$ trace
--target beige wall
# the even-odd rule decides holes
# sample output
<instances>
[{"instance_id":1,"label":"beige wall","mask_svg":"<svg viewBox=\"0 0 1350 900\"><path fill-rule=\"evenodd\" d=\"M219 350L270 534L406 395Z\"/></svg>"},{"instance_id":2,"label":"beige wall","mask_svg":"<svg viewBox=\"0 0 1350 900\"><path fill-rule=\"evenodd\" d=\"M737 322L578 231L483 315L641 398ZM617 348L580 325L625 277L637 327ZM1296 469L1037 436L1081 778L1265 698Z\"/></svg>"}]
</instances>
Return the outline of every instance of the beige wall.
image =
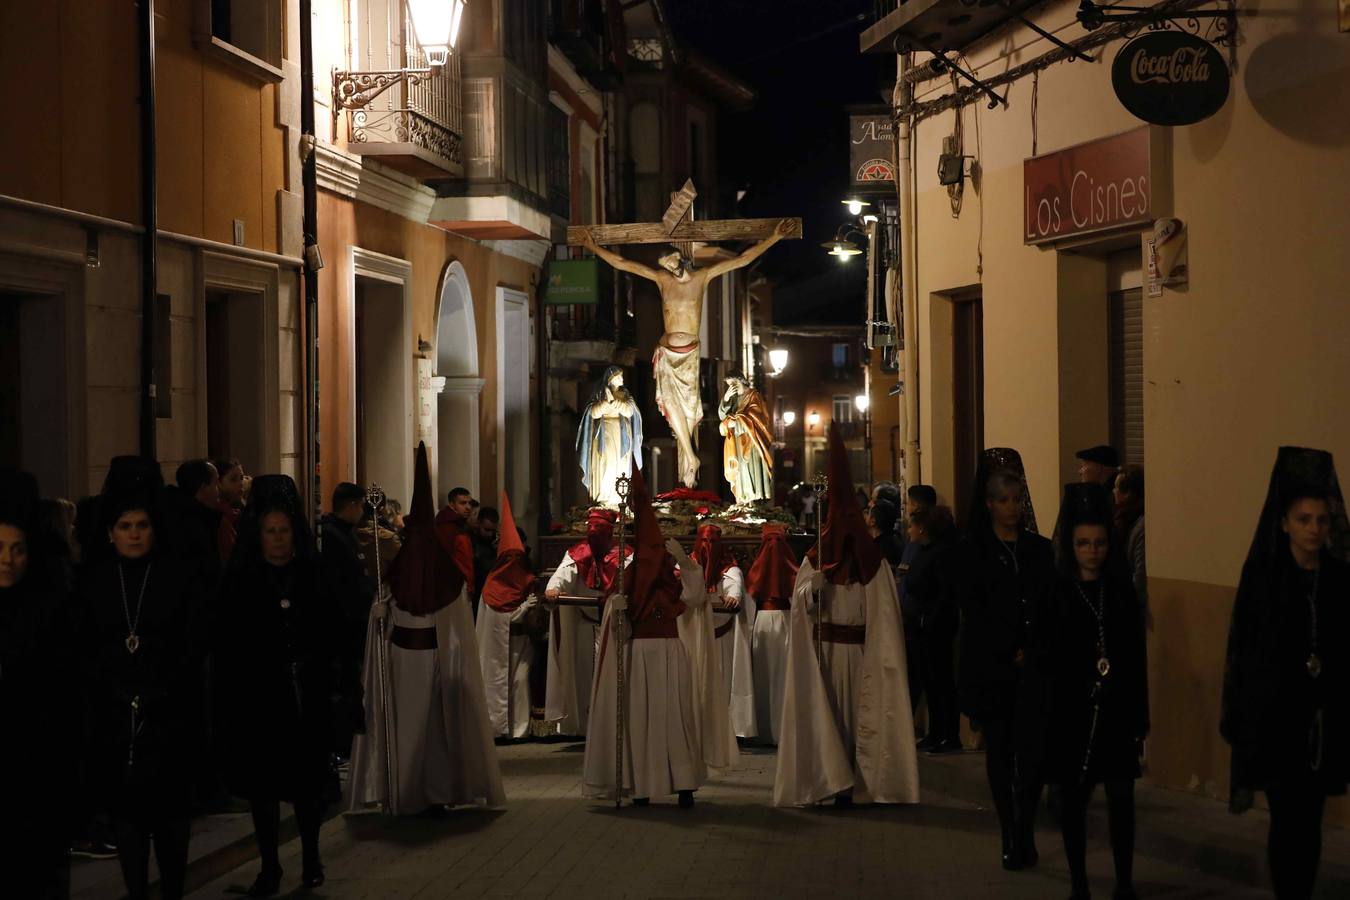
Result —
<instances>
[{"instance_id":1,"label":"beige wall","mask_svg":"<svg viewBox=\"0 0 1350 900\"><path fill-rule=\"evenodd\" d=\"M1350 182L1350 41L1337 32L1335 7L1278 0L1244 21L1230 100L1217 116L1195 126L1157 130L1161 152L1160 212L1181 217L1190 230L1190 286L1145 300L1145 450L1149 503L1148 550L1155 624L1152 638L1153 776L1166 785L1220 797L1227 791L1227 753L1216 731L1223 651L1233 592L1278 445L1299 444L1329 449L1350 466L1350 424L1341 407L1350 385L1350 356L1344 349L1350 314L1345 298L1350 260L1344 249L1350 218L1344 186ZM1020 449L1044 531L1053 524L1061 482L1072 477L1072 451L1106 439L1105 280L1098 247L1079 248L1077 254L1022 245L1022 160L1033 154L1032 78L1008 88L1008 108L991 111L979 102L962 110L966 152L977 156L982 171L978 191L968 182L960 218L934 176L942 137L952 132L956 114L949 111L919 123L916 144L921 425L924 477L948 495L959 473L951 471L950 321L939 296L978 283L984 292L985 443ZM1109 67L1118 43L1102 48L1098 64L1062 63L1040 72L1034 134L1039 154L1139 126L1113 96ZM1016 30L967 54L978 72L988 77L1048 49L1027 32ZM1038 24L1074 37L1073 4L1061 1L1039 10ZM919 99L931 99L951 90L946 78L920 86ZM1344 804L1331 817L1350 823Z\"/></svg>"}]
</instances>

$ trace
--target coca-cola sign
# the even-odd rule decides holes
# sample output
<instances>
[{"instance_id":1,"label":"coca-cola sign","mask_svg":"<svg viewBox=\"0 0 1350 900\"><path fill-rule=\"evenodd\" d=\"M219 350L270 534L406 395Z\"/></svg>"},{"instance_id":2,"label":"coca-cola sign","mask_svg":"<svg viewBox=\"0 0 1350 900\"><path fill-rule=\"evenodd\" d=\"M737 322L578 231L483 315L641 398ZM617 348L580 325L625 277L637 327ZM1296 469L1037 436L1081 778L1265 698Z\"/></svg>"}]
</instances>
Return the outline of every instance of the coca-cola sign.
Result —
<instances>
[{"instance_id":1,"label":"coca-cola sign","mask_svg":"<svg viewBox=\"0 0 1350 900\"><path fill-rule=\"evenodd\" d=\"M1225 104L1229 91L1229 70L1219 51L1209 42L1188 33L1170 30L1144 33L1129 42L1117 53L1112 70L1113 85L1118 98L1127 110L1144 121L1169 126L1193 124L1211 116Z\"/></svg>"}]
</instances>

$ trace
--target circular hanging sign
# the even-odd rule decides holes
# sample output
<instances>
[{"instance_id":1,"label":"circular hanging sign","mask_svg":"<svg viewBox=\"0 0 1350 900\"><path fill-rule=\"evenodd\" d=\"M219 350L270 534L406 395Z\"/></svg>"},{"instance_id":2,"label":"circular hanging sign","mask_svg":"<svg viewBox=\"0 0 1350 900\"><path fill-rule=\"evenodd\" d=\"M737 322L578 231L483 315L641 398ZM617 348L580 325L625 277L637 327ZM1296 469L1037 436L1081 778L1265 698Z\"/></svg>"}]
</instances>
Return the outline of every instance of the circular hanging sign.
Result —
<instances>
[{"instance_id":1,"label":"circular hanging sign","mask_svg":"<svg viewBox=\"0 0 1350 900\"><path fill-rule=\"evenodd\" d=\"M1218 50L1209 42L1188 33L1168 30L1145 33L1128 42L1116 55L1112 69L1112 81L1118 99L1129 112L1146 122L1170 126L1191 124L1204 120L1221 109L1228 97L1230 76L1227 66Z\"/></svg>"},{"instance_id":2,"label":"circular hanging sign","mask_svg":"<svg viewBox=\"0 0 1350 900\"><path fill-rule=\"evenodd\" d=\"M877 158L867 160L859 166L855 174L854 182L895 181L894 168L889 160Z\"/></svg>"}]
</instances>

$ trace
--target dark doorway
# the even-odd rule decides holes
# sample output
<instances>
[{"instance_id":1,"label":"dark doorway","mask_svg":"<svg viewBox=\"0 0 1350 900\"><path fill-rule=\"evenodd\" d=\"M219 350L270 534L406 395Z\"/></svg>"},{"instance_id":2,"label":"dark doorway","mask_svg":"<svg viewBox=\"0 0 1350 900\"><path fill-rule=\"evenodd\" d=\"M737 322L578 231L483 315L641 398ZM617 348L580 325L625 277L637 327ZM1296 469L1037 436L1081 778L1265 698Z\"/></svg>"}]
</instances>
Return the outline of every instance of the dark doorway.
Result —
<instances>
[{"instance_id":1,"label":"dark doorway","mask_svg":"<svg viewBox=\"0 0 1350 900\"><path fill-rule=\"evenodd\" d=\"M0 424L0 466L20 467L21 463L21 437L23 426L21 396L23 391L19 318L19 304L15 298L0 295Z\"/></svg>"},{"instance_id":2,"label":"dark doorway","mask_svg":"<svg viewBox=\"0 0 1350 900\"><path fill-rule=\"evenodd\" d=\"M208 290L205 303L206 409L207 451L211 458L237 457L249 473L263 471L263 386L262 373L264 344L263 299L262 294Z\"/></svg>"},{"instance_id":3,"label":"dark doorway","mask_svg":"<svg viewBox=\"0 0 1350 900\"><path fill-rule=\"evenodd\" d=\"M1110 393L1110 443L1120 452L1123 463L1142 465L1144 444L1142 289L1134 288L1110 294L1108 298L1109 387Z\"/></svg>"},{"instance_id":4,"label":"dark doorway","mask_svg":"<svg viewBox=\"0 0 1350 900\"><path fill-rule=\"evenodd\" d=\"M70 490L69 457L66 412L65 298L59 294L0 294L0 465L11 465L31 472L38 480L43 493L49 496L67 496Z\"/></svg>"},{"instance_id":5,"label":"dark doorway","mask_svg":"<svg viewBox=\"0 0 1350 900\"><path fill-rule=\"evenodd\" d=\"M954 512L962 524L971 497L972 481L980 454L984 446L984 396L982 295L975 293L953 297L952 355L954 479L955 483Z\"/></svg>"}]
</instances>

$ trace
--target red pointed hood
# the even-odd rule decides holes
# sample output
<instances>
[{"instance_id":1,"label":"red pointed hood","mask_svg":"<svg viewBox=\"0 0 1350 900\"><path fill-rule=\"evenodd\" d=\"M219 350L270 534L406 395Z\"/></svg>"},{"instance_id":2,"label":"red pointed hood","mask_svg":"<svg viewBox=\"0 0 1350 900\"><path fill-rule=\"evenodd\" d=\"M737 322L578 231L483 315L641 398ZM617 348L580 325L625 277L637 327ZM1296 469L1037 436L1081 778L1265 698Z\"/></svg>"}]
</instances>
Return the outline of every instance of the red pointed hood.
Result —
<instances>
[{"instance_id":1,"label":"red pointed hood","mask_svg":"<svg viewBox=\"0 0 1350 900\"><path fill-rule=\"evenodd\" d=\"M613 511L603 508L596 508L589 511L587 538L568 549L567 554L574 563L584 585L593 590L610 591L615 585L618 562L618 550L614 543L614 527L618 517ZM631 558L634 548L630 545L625 546L625 555Z\"/></svg>"},{"instance_id":2,"label":"red pointed hood","mask_svg":"<svg viewBox=\"0 0 1350 900\"><path fill-rule=\"evenodd\" d=\"M634 622L644 622L659 609L667 616L674 618L683 613L685 605L680 598L682 591L680 580L675 573L675 561L664 547L665 541L651 504L650 494L640 471L634 466L631 473L631 479L627 503L635 518L633 579L627 591L629 619Z\"/></svg>"},{"instance_id":3,"label":"red pointed hood","mask_svg":"<svg viewBox=\"0 0 1350 900\"><path fill-rule=\"evenodd\" d=\"M528 567L525 558L525 549L516 527L508 497L503 491L500 518L498 550L495 567L486 580L480 599L494 610L505 613L514 612L534 588L535 577Z\"/></svg>"},{"instance_id":4,"label":"red pointed hood","mask_svg":"<svg viewBox=\"0 0 1350 900\"><path fill-rule=\"evenodd\" d=\"M772 601L782 604L790 601L794 588L799 561L787 539L787 530L785 524L769 522L763 526L761 546L748 574L747 590L757 603Z\"/></svg>"},{"instance_id":5,"label":"red pointed hood","mask_svg":"<svg viewBox=\"0 0 1350 900\"><path fill-rule=\"evenodd\" d=\"M820 545L823 561L816 561L817 551L814 546L808 556L833 584L868 584L875 576L882 560L881 554L867 528L857 498L845 448L836 424L831 423L829 437L830 442L828 507L820 538Z\"/></svg>"},{"instance_id":6,"label":"red pointed hood","mask_svg":"<svg viewBox=\"0 0 1350 900\"><path fill-rule=\"evenodd\" d=\"M694 547L690 555L704 569L705 585L710 592L720 587L722 577L729 568L736 564L735 560L723 545L721 528L713 524L706 524L699 527Z\"/></svg>"},{"instance_id":7,"label":"red pointed hood","mask_svg":"<svg viewBox=\"0 0 1350 900\"><path fill-rule=\"evenodd\" d=\"M462 567L458 565L451 551L454 544L442 541L434 512L434 501L425 444L420 442L415 455L414 490L409 512L405 518L405 533L401 550L390 565L389 582L395 602L405 611L418 615L429 615L447 606L459 596L465 583Z\"/></svg>"}]
</instances>

